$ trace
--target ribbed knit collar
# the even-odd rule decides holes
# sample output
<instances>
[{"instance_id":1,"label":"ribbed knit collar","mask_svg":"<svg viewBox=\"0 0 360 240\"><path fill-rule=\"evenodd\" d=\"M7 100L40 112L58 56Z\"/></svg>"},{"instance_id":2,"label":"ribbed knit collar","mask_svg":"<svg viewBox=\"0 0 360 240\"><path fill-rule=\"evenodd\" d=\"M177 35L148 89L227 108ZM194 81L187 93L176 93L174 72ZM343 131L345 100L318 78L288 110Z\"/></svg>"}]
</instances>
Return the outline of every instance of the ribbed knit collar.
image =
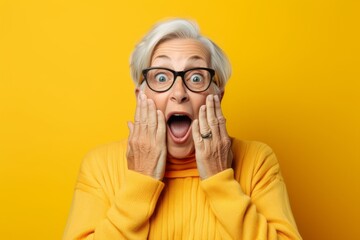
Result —
<instances>
[{"instance_id":1,"label":"ribbed knit collar","mask_svg":"<svg viewBox=\"0 0 360 240\"><path fill-rule=\"evenodd\" d=\"M188 157L181 159L177 159L168 154L167 159L165 177L168 178L175 178L188 177L199 176L199 174L197 168L195 156L195 153Z\"/></svg>"}]
</instances>

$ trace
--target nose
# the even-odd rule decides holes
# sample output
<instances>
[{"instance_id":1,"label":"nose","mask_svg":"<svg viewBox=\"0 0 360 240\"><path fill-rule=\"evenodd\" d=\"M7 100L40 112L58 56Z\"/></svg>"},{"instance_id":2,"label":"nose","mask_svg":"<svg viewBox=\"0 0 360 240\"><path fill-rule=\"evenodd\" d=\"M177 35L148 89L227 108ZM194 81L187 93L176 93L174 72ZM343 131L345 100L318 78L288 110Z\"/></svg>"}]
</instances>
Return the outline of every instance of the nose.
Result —
<instances>
[{"instance_id":1,"label":"nose","mask_svg":"<svg viewBox=\"0 0 360 240\"><path fill-rule=\"evenodd\" d=\"M181 103L185 102L189 100L188 90L184 84L180 76L178 76L175 80L175 82L171 89L171 99L172 101L176 101L177 103Z\"/></svg>"}]
</instances>

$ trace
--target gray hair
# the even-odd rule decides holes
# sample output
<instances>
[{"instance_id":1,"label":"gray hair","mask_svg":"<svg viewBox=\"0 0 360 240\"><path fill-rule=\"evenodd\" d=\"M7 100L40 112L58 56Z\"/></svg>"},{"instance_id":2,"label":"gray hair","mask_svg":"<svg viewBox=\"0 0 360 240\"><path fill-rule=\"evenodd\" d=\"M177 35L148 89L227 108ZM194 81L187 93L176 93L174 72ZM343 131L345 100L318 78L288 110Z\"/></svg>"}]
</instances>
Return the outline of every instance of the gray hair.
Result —
<instances>
[{"instance_id":1,"label":"gray hair","mask_svg":"<svg viewBox=\"0 0 360 240\"><path fill-rule=\"evenodd\" d=\"M131 77L136 85L140 84L142 70L149 67L153 51L158 44L166 40L181 38L188 38L197 40L203 44L208 50L210 54L210 67L215 70L219 88L223 89L231 74L231 66L229 61L224 52L213 42L200 34L199 28L196 22L184 19L172 19L166 21L160 22L151 29L138 44L131 55L130 60Z\"/></svg>"}]
</instances>

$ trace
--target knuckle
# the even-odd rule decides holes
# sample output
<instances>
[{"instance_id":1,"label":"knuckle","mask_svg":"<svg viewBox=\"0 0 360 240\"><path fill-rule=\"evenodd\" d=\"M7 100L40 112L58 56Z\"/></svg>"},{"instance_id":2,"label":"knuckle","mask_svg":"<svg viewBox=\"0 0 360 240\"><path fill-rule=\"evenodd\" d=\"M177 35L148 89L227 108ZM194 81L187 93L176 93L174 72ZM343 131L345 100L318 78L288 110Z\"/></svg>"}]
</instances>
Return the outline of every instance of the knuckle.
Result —
<instances>
[{"instance_id":1,"label":"knuckle","mask_svg":"<svg viewBox=\"0 0 360 240\"><path fill-rule=\"evenodd\" d=\"M229 149L231 146L231 142L230 138L224 138L222 141L223 147L227 149Z\"/></svg>"},{"instance_id":2,"label":"knuckle","mask_svg":"<svg viewBox=\"0 0 360 240\"><path fill-rule=\"evenodd\" d=\"M146 142L142 141L138 143L138 145L140 152L145 153L149 153L151 149L150 145Z\"/></svg>"},{"instance_id":3,"label":"knuckle","mask_svg":"<svg viewBox=\"0 0 360 240\"><path fill-rule=\"evenodd\" d=\"M218 120L216 119L210 119L208 122L210 126L214 126L218 125Z\"/></svg>"},{"instance_id":4,"label":"knuckle","mask_svg":"<svg viewBox=\"0 0 360 240\"><path fill-rule=\"evenodd\" d=\"M149 126L147 127L154 128L157 126L156 122L150 121L150 123L149 121L147 125Z\"/></svg>"},{"instance_id":5,"label":"knuckle","mask_svg":"<svg viewBox=\"0 0 360 240\"><path fill-rule=\"evenodd\" d=\"M219 124L225 124L226 122L226 118L222 116L219 116L218 119Z\"/></svg>"},{"instance_id":6,"label":"knuckle","mask_svg":"<svg viewBox=\"0 0 360 240\"><path fill-rule=\"evenodd\" d=\"M205 127L200 130L200 134L199 138L204 139L200 136L203 134L205 135L209 133L210 131L211 133L211 129L209 127Z\"/></svg>"},{"instance_id":7,"label":"knuckle","mask_svg":"<svg viewBox=\"0 0 360 240\"><path fill-rule=\"evenodd\" d=\"M130 138L132 139L129 139L129 144L132 148L136 143L136 142L134 138Z\"/></svg>"}]
</instances>

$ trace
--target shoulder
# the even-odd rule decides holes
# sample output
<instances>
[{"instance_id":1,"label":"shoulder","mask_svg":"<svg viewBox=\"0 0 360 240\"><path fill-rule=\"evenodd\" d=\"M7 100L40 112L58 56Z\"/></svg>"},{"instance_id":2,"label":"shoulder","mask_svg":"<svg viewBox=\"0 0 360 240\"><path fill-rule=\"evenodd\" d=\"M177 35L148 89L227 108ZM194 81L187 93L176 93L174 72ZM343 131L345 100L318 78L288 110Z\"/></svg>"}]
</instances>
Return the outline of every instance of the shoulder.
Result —
<instances>
[{"instance_id":1,"label":"shoulder","mask_svg":"<svg viewBox=\"0 0 360 240\"><path fill-rule=\"evenodd\" d=\"M237 157L246 158L250 158L254 160L260 160L260 161L274 154L273 150L266 144L261 142L255 141L249 141L232 138L232 149L233 153L237 155Z\"/></svg>"},{"instance_id":2,"label":"shoulder","mask_svg":"<svg viewBox=\"0 0 360 240\"><path fill-rule=\"evenodd\" d=\"M123 140L102 145L92 149L85 156L82 161L79 174L79 180L86 182L92 181L94 185L99 184L105 179L110 179L123 173L126 166L126 151L127 141Z\"/></svg>"},{"instance_id":3,"label":"shoulder","mask_svg":"<svg viewBox=\"0 0 360 240\"><path fill-rule=\"evenodd\" d=\"M249 141L234 139L232 139L232 149L234 157L233 162L233 167L235 172L236 178L242 178L246 177L249 178L253 178L257 176L270 173L274 174L278 174L280 170L279 167L278 161L271 147L264 143L255 141Z\"/></svg>"},{"instance_id":4,"label":"shoulder","mask_svg":"<svg viewBox=\"0 0 360 240\"><path fill-rule=\"evenodd\" d=\"M116 189L118 189L121 181L122 181L126 166L126 145L127 147L126 141L118 141L97 147L89 151L85 156L82 161L75 188L75 190L87 193L96 196L106 202L110 201L114 196Z\"/></svg>"},{"instance_id":5,"label":"shoulder","mask_svg":"<svg viewBox=\"0 0 360 240\"><path fill-rule=\"evenodd\" d=\"M91 165L105 164L116 159L117 159L123 155L126 154L126 140L122 140L122 141L113 142L101 145L94 148L89 151L85 156L83 160L83 164Z\"/></svg>"}]
</instances>

